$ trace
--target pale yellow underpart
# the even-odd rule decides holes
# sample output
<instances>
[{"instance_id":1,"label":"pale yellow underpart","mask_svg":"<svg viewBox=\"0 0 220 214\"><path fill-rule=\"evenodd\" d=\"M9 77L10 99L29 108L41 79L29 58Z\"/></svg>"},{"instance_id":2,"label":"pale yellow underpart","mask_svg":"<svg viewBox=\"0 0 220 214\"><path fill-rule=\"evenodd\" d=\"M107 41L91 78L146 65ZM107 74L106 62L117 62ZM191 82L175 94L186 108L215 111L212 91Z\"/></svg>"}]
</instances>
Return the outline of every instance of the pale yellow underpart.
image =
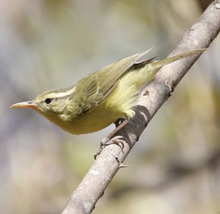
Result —
<instances>
[{"instance_id":1,"label":"pale yellow underpart","mask_svg":"<svg viewBox=\"0 0 220 214\"><path fill-rule=\"evenodd\" d=\"M158 69L152 69L152 66L149 64L143 68L139 70L135 70L128 73L121 79L118 86L117 87L104 103L104 104L107 108L114 109L122 114L121 116L128 118L132 118L135 114L134 110L132 108L135 104L136 99L138 94L139 93L142 86L150 81L151 81Z\"/></svg>"}]
</instances>

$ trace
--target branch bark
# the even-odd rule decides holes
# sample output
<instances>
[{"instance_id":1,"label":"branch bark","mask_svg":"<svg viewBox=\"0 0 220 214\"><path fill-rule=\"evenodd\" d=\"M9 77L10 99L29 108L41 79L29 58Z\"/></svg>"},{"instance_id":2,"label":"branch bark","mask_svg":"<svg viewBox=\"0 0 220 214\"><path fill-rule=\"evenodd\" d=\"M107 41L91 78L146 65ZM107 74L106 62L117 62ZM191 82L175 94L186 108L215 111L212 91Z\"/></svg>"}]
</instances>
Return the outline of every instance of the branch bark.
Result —
<instances>
[{"instance_id":1,"label":"branch bark","mask_svg":"<svg viewBox=\"0 0 220 214\"><path fill-rule=\"evenodd\" d=\"M122 136L126 141L123 152L119 146L115 145L110 145L105 148L98 157L86 175L72 195L62 213L63 214L87 214L92 212L97 202L102 195L114 176L120 168L124 160L138 140L139 137L149 122L162 105L169 97L171 93L179 82L199 57L198 55L194 57L189 57L175 62L163 67L158 73L155 78L143 91L137 103L138 107L135 116L118 134ZM185 33L182 39L170 55L174 55L191 50L195 49L208 47L220 31L220 7L219 9L220 0L217 0L210 4L206 10L196 23Z\"/></svg>"}]
</instances>

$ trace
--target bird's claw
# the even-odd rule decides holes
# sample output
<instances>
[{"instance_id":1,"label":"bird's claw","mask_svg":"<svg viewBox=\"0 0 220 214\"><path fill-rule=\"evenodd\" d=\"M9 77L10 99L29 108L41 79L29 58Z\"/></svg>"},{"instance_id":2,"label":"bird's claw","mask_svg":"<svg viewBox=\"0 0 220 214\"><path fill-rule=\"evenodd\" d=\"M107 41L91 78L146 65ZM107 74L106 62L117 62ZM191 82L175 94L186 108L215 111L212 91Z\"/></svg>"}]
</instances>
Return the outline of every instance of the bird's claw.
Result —
<instances>
[{"instance_id":1,"label":"bird's claw","mask_svg":"<svg viewBox=\"0 0 220 214\"><path fill-rule=\"evenodd\" d=\"M97 157L102 151L105 147L109 145L114 144L118 145L122 150L122 152L123 152L125 141L124 141L122 136L116 136L110 139L106 137L102 139L101 143L100 144L99 152L98 152L94 155L94 159L98 158Z\"/></svg>"},{"instance_id":2,"label":"bird's claw","mask_svg":"<svg viewBox=\"0 0 220 214\"><path fill-rule=\"evenodd\" d=\"M124 141L122 136L116 136L112 138L111 139L105 138L104 137L100 144L100 149L102 150L107 146L113 144L115 144L119 146L122 150L123 152L124 146L125 141Z\"/></svg>"}]
</instances>

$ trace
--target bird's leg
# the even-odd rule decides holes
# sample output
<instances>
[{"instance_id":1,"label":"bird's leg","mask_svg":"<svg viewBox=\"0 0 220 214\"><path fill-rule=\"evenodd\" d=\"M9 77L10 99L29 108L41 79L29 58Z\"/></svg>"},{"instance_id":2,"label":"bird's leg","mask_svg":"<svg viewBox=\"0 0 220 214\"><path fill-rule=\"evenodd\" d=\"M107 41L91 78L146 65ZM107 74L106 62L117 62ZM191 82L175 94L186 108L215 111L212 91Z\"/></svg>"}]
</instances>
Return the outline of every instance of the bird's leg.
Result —
<instances>
[{"instance_id":1,"label":"bird's leg","mask_svg":"<svg viewBox=\"0 0 220 214\"><path fill-rule=\"evenodd\" d=\"M121 139L124 137L120 136L115 136L117 132L123 128L129 121L127 119L123 119L119 118L115 123L116 127L107 137L103 138L100 144L99 152L97 154L96 153L94 157L96 160L96 158L106 146L113 144L115 144L119 146L122 150L123 152L124 146L125 141Z\"/></svg>"},{"instance_id":2,"label":"bird's leg","mask_svg":"<svg viewBox=\"0 0 220 214\"><path fill-rule=\"evenodd\" d=\"M112 143L110 143L110 140L113 140L113 138L117 132L123 128L128 122L128 120L126 119L119 118L119 119L115 121L116 128L111 132L110 133L107 137L103 138L101 142L101 146L109 145L109 142L111 145ZM122 150L124 147L125 146L122 146ZM117 136L117 140L118 138L120 136ZM116 144L118 143L113 143L115 144ZM119 146L121 147L120 144Z\"/></svg>"},{"instance_id":3,"label":"bird's leg","mask_svg":"<svg viewBox=\"0 0 220 214\"><path fill-rule=\"evenodd\" d=\"M125 119L123 118L118 118L114 123L117 128Z\"/></svg>"}]
</instances>

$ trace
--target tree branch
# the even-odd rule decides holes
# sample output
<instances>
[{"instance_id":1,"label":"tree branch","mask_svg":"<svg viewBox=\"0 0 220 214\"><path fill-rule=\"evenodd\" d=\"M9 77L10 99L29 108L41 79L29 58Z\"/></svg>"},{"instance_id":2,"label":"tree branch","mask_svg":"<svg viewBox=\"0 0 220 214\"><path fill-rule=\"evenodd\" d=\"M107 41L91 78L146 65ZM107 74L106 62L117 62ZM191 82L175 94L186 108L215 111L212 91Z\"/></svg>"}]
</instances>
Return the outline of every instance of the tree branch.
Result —
<instances>
[{"instance_id":1,"label":"tree branch","mask_svg":"<svg viewBox=\"0 0 220 214\"><path fill-rule=\"evenodd\" d=\"M151 119L161 106L169 97L171 93L182 78L187 72L199 56L194 56L179 60L163 67L158 73L155 78L143 91L137 103L138 106L135 117L130 121L128 125L121 130L118 134L122 136L126 141L123 152L119 146L113 144L106 147L99 156L69 200L62 214L86 214L91 213L100 197L102 196L105 190L119 169L122 163ZM170 55L174 55L191 50L201 48L208 47L216 36L217 36L220 30L220 10L218 7L220 0L218 0L210 4L210 5L199 19L184 35L182 39Z\"/></svg>"}]
</instances>

